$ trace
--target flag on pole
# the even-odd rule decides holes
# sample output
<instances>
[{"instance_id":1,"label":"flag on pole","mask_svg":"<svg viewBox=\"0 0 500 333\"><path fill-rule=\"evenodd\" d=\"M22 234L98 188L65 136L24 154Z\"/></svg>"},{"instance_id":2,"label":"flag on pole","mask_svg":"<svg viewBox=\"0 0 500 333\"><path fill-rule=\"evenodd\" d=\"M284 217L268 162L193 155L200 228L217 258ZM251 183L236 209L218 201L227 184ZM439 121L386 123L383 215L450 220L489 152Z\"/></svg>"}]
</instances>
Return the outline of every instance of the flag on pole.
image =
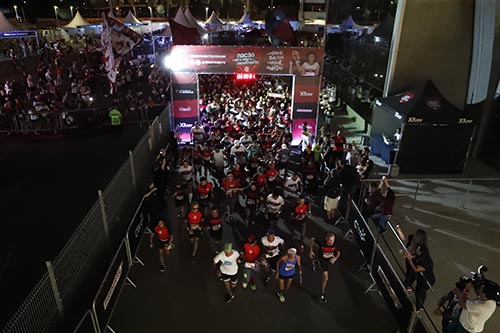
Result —
<instances>
[{"instance_id":1,"label":"flag on pole","mask_svg":"<svg viewBox=\"0 0 500 333\"><path fill-rule=\"evenodd\" d=\"M108 75L108 79L114 84L116 81L116 69L120 62L121 57L129 52L137 45L142 42L143 39L140 35L117 20L108 16L103 13L103 18L101 38L101 42L105 59L105 67Z\"/></svg>"}]
</instances>

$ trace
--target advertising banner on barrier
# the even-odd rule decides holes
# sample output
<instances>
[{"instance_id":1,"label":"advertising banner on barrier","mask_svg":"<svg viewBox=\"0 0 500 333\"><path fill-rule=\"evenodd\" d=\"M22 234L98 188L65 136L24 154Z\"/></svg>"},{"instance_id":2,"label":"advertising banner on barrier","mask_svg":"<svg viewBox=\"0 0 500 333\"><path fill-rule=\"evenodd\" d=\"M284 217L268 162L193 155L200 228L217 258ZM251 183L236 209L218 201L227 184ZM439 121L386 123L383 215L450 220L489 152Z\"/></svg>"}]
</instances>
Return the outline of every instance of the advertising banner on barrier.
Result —
<instances>
[{"instance_id":1,"label":"advertising banner on barrier","mask_svg":"<svg viewBox=\"0 0 500 333\"><path fill-rule=\"evenodd\" d=\"M97 293L93 303L93 307L98 329L103 332L108 324L122 288L129 271L130 265L127 254L125 240L123 240L111 263L111 264Z\"/></svg>"},{"instance_id":2,"label":"advertising banner on barrier","mask_svg":"<svg viewBox=\"0 0 500 333\"><path fill-rule=\"evenodd\" d=\"M269 75L290 75L295 77L291 116L295 125L307 121L312 135L316 135L316 127L321 78L320 76L323 63L324 50L320 48L288 47L223 46L174 45L165 61L172 73L172 88L173 110L174 119L183 118L182 122L176 120L176 124L193 125L192 121L187 122L187 118L193 119L198 116L198 101L197 74L228 74L247 75L254 78L256 74ZM298 144L301 139L302 130L296 130L294 125L293 134L293 144ZM178 129L181 135L182 141L188 141L187 126Z\"/></svg>"},{"instance_id":3,"label":"advertising banner on barrier","mask_svg":"<svg viewBox=\"0 0 500 333\"><path fill-rule=\"evenodd\" d=\"M413 305L409 298L406 290L402 283L378 245L373 260L372 275L387 305L395 318L399 328L403 332L407 332L413 310Z\"/></svg>"},{"instance_id":4,"label":"advertising banner on barrier","mask_svg":"<svg viewBox=\"0 0 500 333\"><path fill-rule=\"evenodd\" d=\"M374 247L375 242L375 238L358 209L353 203L352 201L349 201L350 207L349 215L348 219L350 227L353 232L355 238L367 262L370 262Z\"/></svg>"},{"instance_id":5,"label":"advertising banner on barrier","mask_svg":"<svg viewBox=\"0 0 500 333\"><path fill-rule=\"evenodd\" d=\"M133 257L136 255L140 242L143 236L144 231L147 226L147 220L143 211L143 203L142 201L136 212L129 227L127 232L130 249L131 255Z\"/></svg>"},{"instance_id":6,"label":"advertising banner on barrier","mask_svg":"<svg viewBox=\"0 0 500 333\"><path fill-rule=\"evenodd\" d=\"M74 330L73 333L97 333L93 316L92 311L88 310L83 317Z\"/></svg>"}]
</instances>

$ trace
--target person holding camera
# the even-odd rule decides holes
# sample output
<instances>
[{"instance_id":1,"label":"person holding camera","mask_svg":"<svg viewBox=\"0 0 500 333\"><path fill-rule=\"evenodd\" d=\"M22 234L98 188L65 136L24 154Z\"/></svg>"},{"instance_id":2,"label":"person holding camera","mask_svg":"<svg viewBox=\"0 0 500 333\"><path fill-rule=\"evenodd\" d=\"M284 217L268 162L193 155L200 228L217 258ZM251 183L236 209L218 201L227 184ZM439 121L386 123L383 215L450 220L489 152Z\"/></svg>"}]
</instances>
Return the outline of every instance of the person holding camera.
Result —
<instances>
[{"instance_id":1,"label":"person holding camera","mask_svg":"<svg viewBox=\"0 0 500 333\"><path fill-rule=\"evenodd\" d=\"M462 292L458 291L459 295L459 304L462 309L460 316L454 326L450 331L453 333L478 333L483 332L486 321L492 316L496 308L495 298L499 290L499 286L494 282L487 280L483 280L478 289L476 289L471 281L467 282L465 288ZM473 291L478 295L474 298L469 298L469 294Z\"/></svg>"}]
</instances>

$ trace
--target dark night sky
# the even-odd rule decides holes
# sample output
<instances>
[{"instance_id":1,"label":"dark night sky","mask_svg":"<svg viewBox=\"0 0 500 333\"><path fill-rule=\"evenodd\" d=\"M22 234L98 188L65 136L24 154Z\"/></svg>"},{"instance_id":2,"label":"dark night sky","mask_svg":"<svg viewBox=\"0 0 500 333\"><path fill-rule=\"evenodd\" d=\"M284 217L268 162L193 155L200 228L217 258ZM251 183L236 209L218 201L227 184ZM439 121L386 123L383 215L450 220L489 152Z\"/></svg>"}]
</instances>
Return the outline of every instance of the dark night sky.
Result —
<instances>
[{"instance_id":1,"label":"dark night sky","mask_svg":"<svg viewBox=\"0 0 500 333\"><path fill-rule=\"evenodd\" d=\"M84 2L83 0L16 0L0 0L0 8L5 15L9 17L14 17L13 5L18 5L18 12L20 7L24 7L26 16L31 18L40 17L53 17L54 13L53 5L56 5L62 8L69 8L72 4L72 6L76 7Z\"/></svg>"}]
</instances>

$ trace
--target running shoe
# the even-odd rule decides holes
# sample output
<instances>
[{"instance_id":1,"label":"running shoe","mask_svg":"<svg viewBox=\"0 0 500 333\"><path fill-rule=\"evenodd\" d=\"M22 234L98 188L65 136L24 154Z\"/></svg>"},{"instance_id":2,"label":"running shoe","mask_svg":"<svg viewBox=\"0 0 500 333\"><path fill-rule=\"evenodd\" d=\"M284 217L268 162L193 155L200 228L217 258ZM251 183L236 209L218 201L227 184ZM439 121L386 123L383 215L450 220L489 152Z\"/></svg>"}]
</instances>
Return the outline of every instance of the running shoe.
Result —
<instances>
[{"instance_id":1,"label":"running shoe","mask_svg":"<svg viewBox=\"0 0 500 333\"><path fill-rule=\"evenodd\" d=\"M251 285L251 289L252 291L256 291L257 290L257 286L256 285L252 283Z\"/></svg>"},{"instance_id":2,"label":"running shoe","mask_svg":"<svg viewBox=\"0 0 500 333\"><path fill-rule=\"evenodd\" d=\"M320 302L324 304L327 303L327 300L324 294L321 294L320 298Z\"/></svg>"},{"instance_id":3,"label":"running shoe","mask_svg":"<svg viewBox=\"0 0 500 333\"><path fill-rule=\"evenodd\" d=\"M161 265L160 267L160 271L162 274L165 270L165 265Z\"/></svg>"},{"instance_id":4,"label":"running shoe","mask_svg":"<svg viewBox=\"0 0 500 333\"><path fill-rule=\"evenodd\" d=\"M235 298L235 295L233 294L231 295L226 295L226 303L230 304L229 303Z\"/></svg>"},{"instance_id":5,"label":"running shoe","mask_svg":"<svg viewBox=\"0 0 500 333\"><path fill-rule=\"evenodd\" d=\"M277 295L281 303L285 302L285 298L283 294L279 292L278 291Z\"/></svg>"},{"instance_id":6,"label":"running shoe","mask_svg":"<svg viewBox=\"0 0 500 333\"><path fill-rule=\"evenodd\" d=\"M244 282L242 284L243 289L246 289L248 285L248 283Z\"/></svg>"}]
</instances>

